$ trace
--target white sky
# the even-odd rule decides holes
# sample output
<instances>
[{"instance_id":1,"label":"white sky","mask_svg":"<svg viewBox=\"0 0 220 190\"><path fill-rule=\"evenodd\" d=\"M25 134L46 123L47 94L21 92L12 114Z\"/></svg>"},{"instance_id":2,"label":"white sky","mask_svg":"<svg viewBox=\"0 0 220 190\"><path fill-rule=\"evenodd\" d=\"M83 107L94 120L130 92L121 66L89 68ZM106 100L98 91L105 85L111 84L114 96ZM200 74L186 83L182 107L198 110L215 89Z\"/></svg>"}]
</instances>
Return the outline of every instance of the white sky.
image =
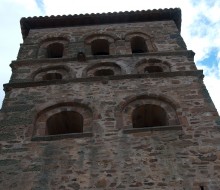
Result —
<instances>
[{"instance_id":1,"label":"white sky","mask_svg":"<svg viewBox=\"0 0 220 190\"><path fill-rule=\"evenodd\" d=\"M112 0L108 1L100 0L64 0L60 1L50 0L0 0L0 17L1 21L0 30L0 38L1 42L0 47L0 107L5 93L1 90L3 84L8 82L11 74L11 70L9 66L12 60L16 60L17 53L19 49L19 44L22 43L22 39L20 29L20 17L55 15L60 15L93 13L112 12L138 10L142 10L179 7L182 11L182 27L181 34L183 37L189 50L192 50L196 53L195 60L198 69L204 69L205 77L205 83L208 90L216 107L220 114L220 33L220 0L142 0L128 1Z\"/></svg>"}]
</instances>

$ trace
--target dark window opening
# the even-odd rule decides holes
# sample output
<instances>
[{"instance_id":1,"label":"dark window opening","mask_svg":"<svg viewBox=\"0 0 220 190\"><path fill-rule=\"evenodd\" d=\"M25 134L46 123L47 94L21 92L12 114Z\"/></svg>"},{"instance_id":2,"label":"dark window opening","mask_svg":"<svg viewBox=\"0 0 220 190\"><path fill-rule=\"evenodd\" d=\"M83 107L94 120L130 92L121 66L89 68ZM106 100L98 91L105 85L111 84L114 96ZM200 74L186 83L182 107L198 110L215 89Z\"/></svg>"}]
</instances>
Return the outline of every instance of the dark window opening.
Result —
<instances>
[{"instance_id":1,"label":"dark window opening","mask_svg":"<svg viewBox=\"0 0 220 190\"><path fill-rule=\"evenodd\" d=\"M103 69L95 71L94 76L109 76L114 75L114 72L110 69Z\"/></svg>"},{"instance_id":2,"label":"dark window opening","mask_svg":"<svg viewBox=\"0 0 220 190\"><path fill-rule=\"evenodd\" d=\"M98 40L94 40L91 44L91 48L93 56L94 55L109 55L109 44L107 40L103 39L96 39Z\"/></svg>"},{"instance_id":3,"label":"dark window opening","mask_svg":"<svg viewBox=\"0 0 220 190\"><path fill-rule=\"evenodd\" d=\"M50 58L62 58L63 56L63 52L64 48L63 44L57 43L52 43L54 44L50 44L47 48L47 57Z\"/></svg>"},{"instance_id":4,"label":"dark window opening","mask_svg":"<svg viewBox=\"0 0 220 190\"><path fill-rule=\"evenodd\" d=\"M163 126L167 125L167 119L165 110L159 106L155 105L147 104L137 108L133 111L132 118L133 127L136 128L140 128L158 126Z\"/></svg>"},{"instance_id":5,"label":"dark window opening","mask_svg":"<svg viewBox=\"0 0 220 190\"><path fill-rule=\"evenodd\" d=\"M200 190L205 190L204 187L205 186L200 186Z\"/></svg>"},{"instance_id":6,"label":"dark window opening","mask_svg":"<svg viewBox=\"0 0 220 190\"><path fill-rule=\"evenodd\" d=\"M77 55L78 62L79 61L85 61L86 59L86 57L84 53L83 52L79 52Z\"/></svg>"},{"instance_id":7,"label":"dark window opening","mask_svg":"<svg viewBox=\"0 0 220 190\"><path fill-rule=\"evenodd\" d=\"M133 54L138 53L143 53L147 52L147 48L145 40L141 37L133 37L131 40L131 46L132 52Z\"/></svg>"},{"instance_id":8,"label":"dark window opening","mask_svg":"<svg viewBox=\"0 0 220 190\"><path fill-rule=\"evenodd\" d=\"M48 135L53 135L71 133L79 133L83 132L83 119L82 115L74 111L62 111L62 112L52 115L47 121L47 127Z\"/></svg>"},{"instance_id":9,"label":"dark window opening","mask_svg":"<svg viewBox=\"0 0 220 190\"><path fill-rule=\"evenodd\" d=\"M162 68L158 66L148 66L144 69L144 73L150 73L163 72Z\"/></svg>"},{"instance_id":10,"label":"dark window opening","mask_svg":"<svg viewBox=\"0 0 220 190\"><path fill-rule=\"evenodd\" d=\"M43 80L49 80L47 81L52 80L61 80L62 79L62 75L59 73L47 73L47 74L43 76Z\"/></svg>"}]
</instances>

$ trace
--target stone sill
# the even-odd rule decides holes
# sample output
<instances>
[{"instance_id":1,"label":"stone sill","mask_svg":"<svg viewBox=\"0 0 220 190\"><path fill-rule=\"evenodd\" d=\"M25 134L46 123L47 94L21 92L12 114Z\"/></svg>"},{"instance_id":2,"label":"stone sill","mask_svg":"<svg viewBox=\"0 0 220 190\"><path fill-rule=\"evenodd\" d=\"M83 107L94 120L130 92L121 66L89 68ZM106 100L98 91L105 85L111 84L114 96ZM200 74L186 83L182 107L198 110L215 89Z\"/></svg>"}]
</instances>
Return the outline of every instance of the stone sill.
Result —
<instances>
[{"instance_id":1,"label":"stone sill","mask_svg":"<svg viewBox=\"0 0 220 190\"><path fill-rule=\"evenodd\" d=\"M123 133L125 134L129 134L142 132L155 131L159 131L174 130L182 130L182 126L180 125L174 125L170 126L161 126L149 127L141 128L137 128L123 129Z\"/></svg>"},{"instance_id":2,"label":"stone sill","mask_svg":"<svg viewBox=\"0 0 220 190\"><path fill-rule=\"evenodd\" d=\"M49 141L58 140L70 138L79 138L92 137L93 135L94 134L88 132L86 133L73 133L65 134L53 135L37 136L32 137L31 141Z\"/></svg>"}]
</instances>

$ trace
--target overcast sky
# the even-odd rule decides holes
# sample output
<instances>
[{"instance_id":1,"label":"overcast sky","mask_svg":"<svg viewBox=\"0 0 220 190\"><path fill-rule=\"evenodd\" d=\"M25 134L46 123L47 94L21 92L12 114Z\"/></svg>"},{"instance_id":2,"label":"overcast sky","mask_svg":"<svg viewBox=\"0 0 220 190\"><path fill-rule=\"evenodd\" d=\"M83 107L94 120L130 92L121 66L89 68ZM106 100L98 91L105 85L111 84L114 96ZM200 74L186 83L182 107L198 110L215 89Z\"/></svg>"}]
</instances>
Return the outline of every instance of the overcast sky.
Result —
<instances>
[{"instance_id":1,"label":"overcast sky","mask_svg":"<svg viewBox=\"0 0 220 190\"><path fill-rule=\"evenodd\" d=\"M3 84L8 82L10 78L11 72L9 65L12 60L16 60L17 53L21 42L23 43L20 28L20 18L25 17L59 15L94 13L110 12L121 11L142 10L179 7L182 11L182 25L181 34L186 42L188 50L192 50L196 53L195 57L195 61L198 69L203 69L205 76L204 80L207 88L216 107L220 114L220 0L140 0L131 1L115 0L111 0L107 1L103 0L64 0L60 1L52 0L0 0L0 17L1 21L0 30L0 66L0 107L4 97Z\"/></svg>"}]
</instances>

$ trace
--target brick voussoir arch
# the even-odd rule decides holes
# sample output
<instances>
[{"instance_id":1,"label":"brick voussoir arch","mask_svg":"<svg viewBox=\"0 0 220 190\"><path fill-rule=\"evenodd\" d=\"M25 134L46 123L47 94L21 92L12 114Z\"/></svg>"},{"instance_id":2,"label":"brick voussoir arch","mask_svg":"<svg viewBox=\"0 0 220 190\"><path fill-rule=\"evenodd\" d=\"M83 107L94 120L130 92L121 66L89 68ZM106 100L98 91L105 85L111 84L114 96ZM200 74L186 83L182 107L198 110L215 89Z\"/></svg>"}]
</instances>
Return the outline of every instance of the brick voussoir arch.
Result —
<instances>
[{"instance_id":1,"label":"brick voussoir arch","mask_svg":"<svg viewBox=\"0 0 220 190\"><path fill-rule=\"evenodd\" d=\"M145 63L161 63L169 67L173 66L171 65L172 64L167 61L161 60L163 59L153 58L144 58L142 59L138 61L137 60L136 67L137 67Z\"/></svg>"},{"instance_id":2,"label":"brick voussoir arch","mask_svg":"<svg viewBox=\"0 0 220 190\"><path fill-rule=\"evenodd\" d=\"M73 73L71 73L71 69L68 66L64 65L57 65L55 66L44 66L40 68L39 68L32 73L31 73L30 77L33 81L35 78L35 77L41 73L44 73L48 71L61 71L65 72L62 74L68 75L63 78L71 78L73 75Z\"/></svg>"},{"instance_id":3,"label":"brick voussoir arch","mask_svg":"<svg viewBox=\"0 0 220 190\"><path fill-rule=\"evenodd\" d=\"M132 114L135 109L140 106L148 104L155 105L160 107L166 111L167 116L169 125L175 125L179 124L179 120L178 118L177 111L180 107L180 106L176 101L165 95L157 94L140 94L142 95L132 96L126 97L123 102L122 102L116 107L115 111L115 115L117 123L117 128L132 128Z\"/></svg>"},{"instance_id":4,"label":"brick voussoir arch","mask_svg":"<svg viewBox=\"0 0 220 190\"><path fill-rule=\"evenodd\" d=\"M134 32L129 32L124 35L124 38L126 42L130 42L132 38L136 37L140 37L144 39L146 43L148 51L151 52L157 51L157 48L153 42L154 41L153 36L150 35L142 32L140 31L132 31Z\"/></svg>"},{"instance_id":5,"label":"brick voussoir arch","mask_svg":"<svg viewBox=\"0 0 220 190\"><path fill-rule=\"evenodd\" d=\"M113 43L115 41L119 39L115 34L104 32L103 33L99 32L97 33L90 33L83 36L82 37L80 40L80 41L84 41L87 44L91 44L92 42L93 41L97 39L104 39L108 41L109 43Z\"/></svg>"},{"instance_id":6,"label":"brick voussoir arch","mask_svg":"<svg viewBox=\"0 0 220 190\"><path fill-rule=\"evenodd\" d=\"M82 37L81 40L84 41L85 45L85 47L88 51L89 54L94 55L114 55L116 50L115 49L115 42L117 38L116 36L105 32L96 32L98 33L93 33L87 34L87 35Z\"/></svg>"},{"instance_id":7,"label":"brick voussoir arch","mask_svg":"<svg viewBox=\"0 0 220 190\"><path fill-rule=\"evenodd\" d=\"M115 75L124 74L126 73L124 68L123 68L118 64L114 62L98 62L100 63L95 63L88 66L84 69L82 73L82 77L86 77L88 76L88 72L92 72L94 73L97 69L101 68L99 69L103 69L108 68L113 70L115 74Z\"/></svg>"},{"instance_id":8,"label":"brick voussoir arch","mask_svg":"<svg viewBox=\"0 0 220 190\"><path fill-rule=\"evenodd\" d=\"M151 35L144 33L140 31L132 31L134 32L129 32L124 35L125 42L126 41L130 41L131 38L139 36L140 37L145 38L143 39L148 39L153 38Z\"/></svg>"},{"instance_id":9,"label":"brick voussoir arch","mask_svg":"<svg viewBox=\"0 0 220 190\"><path fill-rule=\"evenodd\" d=\"M39 45L37 55L38 58L48 58L47 52L47 48L51 45L58 44L62 50L63 51L59 53L62 54L62 58L63 57L67 56L68 49L68 45L70 41L70 37L66 35L60 35L56 36L52 35L53 36L49 35L42 37L39 41Z\"/></svg>"},{"instance_id":10,"label":"brick voussoir arch","mask_svg":"<svg viewBox=\"0 0 220 190\"><path fill-rule=\"evenodd\" d=\"M37 108L38 111L37 112L34 123L34 127L32 131L32 136L42 136L47 135L46 132L46 123L49 118L54 115L58 113L66 111L75 112L79 113L83 118L83 132L91 132L92 130L92 123L94 115L94 110L89 107L88 104L75 102L73 101L67 101L69 102L64 102L56 103L52 105L49 103L42 105Z\"/></svg>"},{"instance_id":11,"label":"brick voussoir arch","mask_svg":"<svg viewBox=\"0 0 220 190\"><path fill-rule=\"evenodd\" d=\"M135 64L135 68L134 73L144 73L144 68L148 66L157 66L161 68L162 68L163 72L169 72L171 71L171 67L172 67L170 63L166 61L160 59L154 58L144 58L140 60Z\"/></svg>"}]
</instances>

